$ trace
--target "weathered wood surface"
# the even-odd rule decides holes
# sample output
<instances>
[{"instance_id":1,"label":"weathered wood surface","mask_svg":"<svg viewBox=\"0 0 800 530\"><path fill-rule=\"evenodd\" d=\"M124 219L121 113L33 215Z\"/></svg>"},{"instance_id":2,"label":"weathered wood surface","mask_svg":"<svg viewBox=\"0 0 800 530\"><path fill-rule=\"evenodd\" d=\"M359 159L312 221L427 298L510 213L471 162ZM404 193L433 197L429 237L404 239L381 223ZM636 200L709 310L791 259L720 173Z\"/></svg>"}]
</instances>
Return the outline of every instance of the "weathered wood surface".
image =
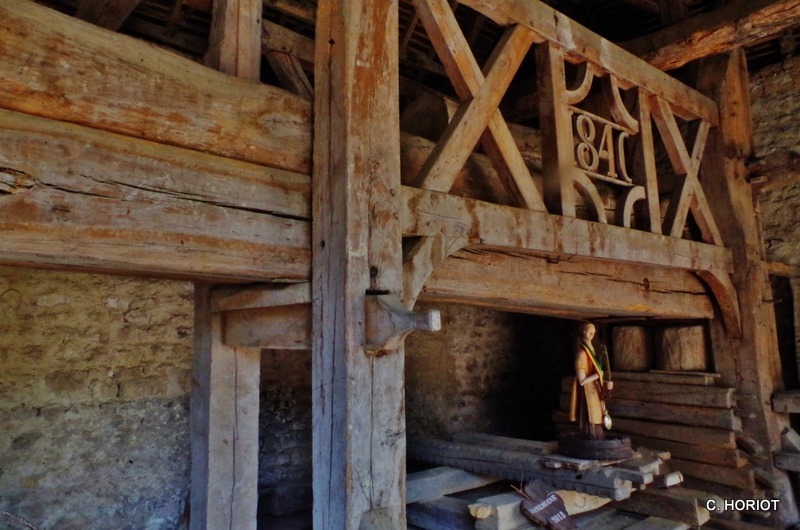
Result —
<instances>
[{"instance_id":1,"label":"weathered wood surface","mask_svg":"<svg viewBox=\"0 0 800 530\"><path fill-rule=\"evenodd\" d=\"M476 474L460 469L443 466L408 474L406 484L406 504L433 500L444 495L480 487L497 482L499 478Z\"/></svg>"},{"instance_id":2,"label":"weathered wood surface","mask_svg":"<svg viewBox=\"0 0 800 530\"><path fill-rule=\"evenodd\" d=\"M482 498L469 505L470 512L476 519L474 527L477 530L511 530L532 525L530 520L520 511L520 504L523 499L517 492L509 492Z\"/></svg>"},{"instance_id":3,"label":"weathered wood surface","mask_svg":"<svg viewBox=\"0 0 800 530\"><path fill-rule=\"evenodd\" d=\"M734 431L705 427L646 421L624 418L614 418L614 431L622 433L682 442L692 442L692 444L713 446L731 449L736 449L736 437Z\"/></svg>"},{"instance_id":4,"label":"weathered wood surface","mask_svg":"<svg viewBox=\"0 0 800 530\"><path fill-rule=\"evenodd\" d=\"M191 529L205 529L256 530L258 466L258 426L260 370L260 349L228 347L222 342L223 322L221 314L211 314L209 301L210 297L209 286L200 284L195 287L195 353L190 423L191 433Z\"/></svg>"},{"instance_id":5,"label":"weathered wood surface","mask_svg":"<svg viewBox=\"0 0 800 530\"><path fill-rule=\"evenodd\" d=\"M704 427L713 427L719 429L739 430L742 426L742 422L734 413L732 409L728 409L705 407L699 407L691 405L669 405L665 403L653 403L645 401L634 401L615 397L607 402L608 409L612 417L641 419L683 425L698 425Z\"/></svg>"},{"instance_id":6,"label":"weathered wood surface","mask_svg":"<svg viewBox=\"0 0 800 530\"><path fill-rule=\"evenodd\" d=\"M514 480L535 478L557 488L572 489L582 492L618 499L627 498L631 492L631 482L620 477L614 468L596 468L588 470L551 469L541 466L540 456L522 451L513 451L470 444L428 439L416 439L409 443L408 452L409 457L432 463L456 467L478 473Z\"/></svg>"},{"instance_id":7,"label":"weathered wood surface","mask_svg":"<svg viewBox=\"0 0 800 530\"><path fill-rule=\"evenodd\" d=\"M80 124L103 130L308 174L310 170L311 136L311 105L307 101L279 89L250 80L231 77L139 40L102 29L26 0L0 4L0 18L6 22L0 29L0 94L0 107L56 120Z\"/></svg>"},{"instance_id":8,"label":"weathered wood surface","mask_svg":"<svg viewBox=\"0 0 800 530\"><path fill-rule=\"evenodd\" d=\"M684 371L706 371L708 367L709 356L706 341L705 330L703 326L683 326L679 327L665 327L656 329L654 338L656 359L656 367L661 370Z\"/></svg>"},{"instance_id":9,"label":"weathered wood surface","mask_svg":"<svg viewBox=\"0 0 800 530\"><path fill-rule=\"evenodd\" d=\"M128 17L136 8L140 4L141 0L79 0L75 14L75 17L107 29L117 32Z\"/></svg>"},{"instance_id":10,"label":"weathered wood surface","mask_svg":"<svg viewBox=\"0 0 800 530\"><path fill-rule=\"evenodd\" d=\"M532 251L562 256L581 256L695 270L714 269L721 265L727 268L731 258L726 248L608 225L602 225L578 219L555 216L527 210L502 206L404 186L402 217L404 235L426 236L441 233L450 237L480 238L482 245Z\"/></svg>"},{"instance_id":11,"label":"weathered wood surface","mask_svg":"<svg viewBox=\"0 0 800 530\"><path fill-rule=\"evenodd\" d=\"M773 455L773 461L776 468L788 471L800 472L800 453L793 453L783 451L785 452L775 452Z\"/></svg>"},{"instance_id":12,"label":"weathered wood surface","mask_svg":"<svg viewBox=\"0 0 800 530\"><path fill-rule=\"evenodd\" d=\"M365 296L369 290L402 295L402 245L398 210L400 195L400 153L398 92L398 12L396 3L371 0L323 0L318 4L315 57L314 148L312 207L313 218L312 309L312 360L314 528L401 528L406 525L405 480L404 348L379 357L365 354Z\"/></svg>"},{"instance_id":13,"label":"weathered wood surface","mask_svg":"<svg viewBox=\"0 0 800 530\"><path fill-rule=\"evenodd\" d=\"M653 346L651 330L642 326L614 326L612 330L612 361L614 370L629 371L646 371L652 367L653 353Z\"/></svg>"},{"instance_id":14,"label":"weathered wood surface","mask_svg":"<svg viewBox=\"0 0 800 530\"><path fill-rule=\"evenodd\" d=\"M0 260L6 263L68 267L90 270L224 281L251 281L281 278L306 280L309 275L309 184L306 176L68 124L7 111L0 111L0 232Z\"/></svg>"},{"instance_id":15,"label":"weathered wood surface","mask_svg":"<svg viewBox=\"0 0 800 530\"><path fill-rule=\"evenodd\" d=\"M462 432L453 435L453 441L461 443L468 443L477 444L486 447L492 447L500 449L507 449L513 451L526 451L535 454L547 455L556 451L558 446L557 441L544 441L528 440L474 432Z\"/></svg>"},{"instance_id":16,"label":"weathered wood surface","mask_svg":"<svg viewBox=\"0 0 800 530\"><path fill-rule=\"evenodd\" d=\"M720 378L719 374L712 373L692 372L685 372L681 373L677 372L653 371L647 372L632 372L618 371L614 373L615 379L620 380L679 385L692 385L713 386L717 384Z\"/></svg>"},{"instance_id":17,"label":"weathered wood surface","mask_svg":"<svg viewBox=\"0 0 800 530\"><path fill-rule=\"evenodd\" d=\"M713 482L746 490L753 490L756 485L753 469L748 466L736 468L696 462L674 458L670 460L670 467L681 472L688 477L694 477Z\"/></svg>"},{"instance_id":18,"label":"weathered wood surface","mask_svg":"<svg viewBox=\"0 0 800 530\"><path fill-rule=\"evenodd\" d=\"M218 287L212 293L211 310L215 312L263 308L296 304L311 304L311 288L308 282L300 283L279 283L265 284L243 287Z\"/></svg>"},{"instance_id":19,"label":"weathered wood surface","mask_svg":"<svg viewBox=\"0 0 800 530\"><path fill-rule=\"evenodd\" d=\"M776 35L800 21L800 7L795 0L741 0L724 5L710 12L695 16L657 32L620 44L626 49L661 70L671 70L697 59L729 51L735 48L749 45Z\"/></svg>"},{"instance_id":20,"label":"weathered wood surface","mask_svg":"<svg viewBox=\"0 0 800 530\"><path fill-rule=\"evenodd\" d=\"M701 284L689 272L608 262L600 271L595 264L577 259L558 261L516 253L506 253L472 250L457 252L434 270L419 296L422 301L468 303L482 306L537 314L560 315L576 318L613 315L711 318L713 310Z\"/></svg>"},{"instance_id":21,"label":"weathered wood surface","mask_svg":"<svg viewBox=\"0 0 800 530\"><path fill-rule=\"evenodd\" d=\"M214 0L212 11L212 19L207 52L204 59L206 65L222 72L242 78L257 80L260 79L262 0Z\"/></svg>"},{"instance_id":22,"label":"weathered wood surface","mask_svg":"<svg viewBox=\"0 0 800 530\"><path fill-rule=\"evenodd\" d=\"M223 340L226 345L240 347L252 347L266 349L295 349L306 350L311 349L311 304L293 304L253 309L227 311L222 313L224 320L224 333Z\"/></svg>"},{"instance_id":23,"label":"weathered wood surface","mask_svg":"<svg viewBox=\"0 0 800 530\"><path fill-rule=\"evenodd\" d=\"M789 150L769 154L748 163L748 179L754 194L772 191L800 182L800 154L793 151Z\"/></svg>"},{"instance_id":24,"label":"weathered wood surface","mask_svg":"<svg viewBox=\"0 0 800 530\"><path fill-rule=\"evenodd\" d=\"M787 391L776 392L772 397L772 407L775 412L790 413L800 413L800 390L785 390Z\"/></svg>"},{"instance_id":25,"label":"weathered wood surface","mask_svg":"<svg viewBox=\"0 0 800 530\"><path fill-rule=\"evenodd\" d=\"M654 402L678 405L689 405L730 409L736 406L735 389L712 386L694 385L686 384L682 385L662 383L656 383L619 379L615 378L612 394L613 399L633 400L647 402ZM563 378L562 383L562 391L571 391L572 378Z\"/></svg>"},{"instance_id":26,"label":"weathered wood surface","mask_svg":"<svg viewBox=\"0 0 800 530\"><path fill-rule=\"evenodd\" d=\"M710 513L697 498L692 498L691 494L681 495L675 491L684 488L674 488L667 490L647 490L639 492L627 499L613 503L612 506L621 509L650 516L654 516L681 522L693 526L699 526L710 520ZM685 494L689 492L684 490Z\"/></svg>"},{"instance_id":27,"label":"weathered wood surface","mask_svg":"<svg viewBox=\"0 0 800 530\"><path fill-rule=\"evenodd\" d=\"M569 59L579 63L588 60L598 66L617 75L624 87L643 86L653 93L670 101L682 116L701 117L716 125L719 116L715 104L708 98L691 89L629 53L588 30L557 11L536 0L464 0L464 4L473 8L503 26L518 23L526 26L536 33L538 42L548 40L563 50Z\"/></svg>"},{"instance_id":28,"label":"weathered wood surface","mask_svg":"<svg viewBox=\"0 0 800 530\"><path fill-rule=\"evenodd\" d=\"M668 451L674 458L734 468L742 467L748 463L749 459L745 453L738 449L733 449L666 440L647 436L628 435L635 447L642 446L659 450Z\"/></svg>"},{"instance_id":29,"label":"weathered wood surface","mask_svg":"<svg viewBox=\"0 0 800 530\"><path fill-rule=\"evenodd\" d=\"M475 528L475 519L470 515L467 502L453 497L441 497L432 500L410 504L405 508L409 524L428 530L470 530Z\"/></svg>"}]
</instances>

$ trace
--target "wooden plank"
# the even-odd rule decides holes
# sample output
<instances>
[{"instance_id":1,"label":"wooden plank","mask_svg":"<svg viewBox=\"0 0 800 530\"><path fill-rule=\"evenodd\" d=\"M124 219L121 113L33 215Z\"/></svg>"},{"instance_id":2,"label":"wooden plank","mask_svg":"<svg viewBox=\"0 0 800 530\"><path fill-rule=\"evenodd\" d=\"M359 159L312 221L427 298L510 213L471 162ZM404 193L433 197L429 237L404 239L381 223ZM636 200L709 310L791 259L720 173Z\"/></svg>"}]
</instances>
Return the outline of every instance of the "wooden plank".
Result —
<instances>
[{"instance_id":1,"label":"wooden plank","mask_svg":"<svg viewBox=\"0 0 800 530\"><path fill-rule=\"evenodd\" d=\"M254 309L227 311L223 313L225 326L224 337L225 344L238 347L255 347L265 349L294 349L307 350L311 348L311 304L294 304Z\"/></svg>"},{"instance_id":2,"label":"wooden plank","mask_svg":"<svg viewBox=\"0 0 800 530\"><path fill-rule=\"evenodd\" d=\"M619 380L614 383L613 398L682 405L690 405L731 409L736 405L734 389L720 387L696 385L681 385L632 381L624 380Z\"/></svg>"},{"instance_id":3,"label":"wooden plank","mask_svg":"<svg viewBox=\"0 0 800 530\"><path fill-rule=\"evenodd\" d=\"M539 1L535 0L464 0L462 3L478 11L503 26L519 22L535 32L539 42L550 41L563 50L569 59L575 62L589 61L607 71L614 73L623 83L623 87L640 86L669 101L683 117L703 118L715 125L719 121L716 106L710 99L691 89L614 44L604 39Z\"/></svg>"},{"instance_id":4,"label":"wooden plank","mask_svg":"<svg viewBox=\"0 0 800 530\"><path fill-rule=\"evenodd\" d=\"M691 526L701 526L710 519L710 513L696 498L692 499L673 493L678 488L667 490L646 490L638 492L627 499L612 503L612 507L645 515L658 517L687 524Z\"/></svg>"},{"instance_id":5,"label":"wooden plank","mask_svg":"<svg viewBox=\"0 0 800 530\"><path fill-rule=\"evenodd\" d=\"M720 447L693 444L660 439L646 436L629 435L633 446L642 446L653 449L667 451L674 457L679 459L699 462L734 468L738 468L747 464L750 460L744 452L738 449L728 449Z\"/></svg>"},{"instance_id":6,"label":"wooden plank","mask_svg":"<svg viewBox=\"0 0 800 530\"><path fill-rule=\"evenodd\" d=\"M249 79L259 80L260 76L262 0L215 0L213 4L211 25L208 50L204 59L206 65L228 74Z\"/></svg>"},{"instance_id":7,"label":"wooden plank","mask_svg":"<svg viewBox=\"0 0 800 530\"><path fill-rule=\"evenodd\" d=\"M528 440L495 435L473 432L461 432L453 435L453 441L461 443L473 443L488 447L494 447L500 449L506 449L514 451L528 451L532 453L545 455L553 453L557 450L558 444L556 441L542 441Z\"/></svg>"},{"instance_id":8,"label":"wooden plank","mask_svg":"<svg viewBox=\"0 0 800 530\"><path fill-rule=\"evenodd\" d=\"M477 530L511 530L531 525L531 521L520 511L520 504L523 498L517 492L510 492L482 498L469 505L470 513L478 519L473 527Z\"/></svg>"},{"instance_id":9,"label":"wooden plank","mask_svg":"<svg viewBox=\"0 0 800 530\"><path fill-rule=\"evenodd\" d=\"M268 20L263 20L261 38L262 52L267 54L271 51L281 52L297 58L304 66L313 67L314 55L314 40L292 31L285 27Z\"/></svg>"},{"instance_id":10,"label":"wooden plank","mask_svg":"<svg viewBox=\"0 0 800 530\"><path fill-rule=\"evenodd\" d=\"M309 223L309 182L306 176L68 124L0 110L0 190L0 233L0 261L10 263L132 274L142 274L217 281L266 281L279 278L305 280L310 276Z\"/></svg>"},{"instance_id":11,"label":"wooden plank","mask_svg":"<svg viewBox=\"0 0 800 530\"><path fill-rule=\"evenodd\" d=\"M474 528L474 520L469 513L467 502L462 500L450 497L440 497L440 498L428 501L409 504L406 509L409 523L426 530L470 530Z\"/></svg>"},{"instance_id":12,"label":"wooden plank","mask_svg":"<svg viewBox=\"0 0 800 530\"><path fill-rule=\"evenodd\" d=\"M787 471L800 472L800 454L788 452L775 452L773 455L773 462L775 467Z\"/></svg>"},{"instance_id":13,"label":"wooden plank","mask_svg":"<svg viewBox=\"0 0 800 530\"><path fill-rule=\"evenodd\" d=\"M406 484L406 504L433 500L442 496L491 484L499 481L500 479L472 473L459 469L443 466L408 474Z\"/></svg>"},{"instance_id":14,"label":"wooden plank","mask_svg":"<svg viewBox=\"0 0 800 530\"><path fill-rule=\"evenodd\" d=\"M695 445L706 445L732 449L736 449L736 440L735 433L729 430L704 427L680 425L636 420L624 418L614 418L614 430L621 433L682 442L690 442Z\"/></svg>"},{"instance_id":15,"label":"wooden plank","mask_svg":"<svg viewBox=\"0 0 800 530\"><path fill-rule=\"evenodd\" d=\"M564 257L580 256L694 270L711 270L721 265L726 268L731 262L730 252L725 248L646 232L630 230L620 227L515 208L404 186L402 191L403 199L402 219L404 236L428 236L440 233L449 237L463 237L479 239L484 246L533 251Z\"/></svg>"},{"instance_id":16,"label":"wooden plank","mask_svg":"<svg viewBox=\"0 0 800 530\"><path fill-rule=\"evenodd\" d=\"M622 417L688 425L693 425L735 430L741 430L741 420L734 413L733 409L711 408L699 406L664 404L613 398L606 402L612 417Z\"/></svg>"},{"instance_id":17,"label":"wooden plank","mask_svg":"<svg viewBox=\"0 0 800 530\"><path fill-rule=\"evenodd\" d=\"M657 517L649 517L638 522L626 527L626 530L686 530L690 528L689 524Z\"/></svg>"},{"instance_id":18,"label":"wooden plank","mask_svg":"<svg viewBox=\"0 0 800 530\"><path fill-rule=\"evenodd\" d=\"M592 316L653 316L684 318L711 318L713 309L701 285L689 272L608 262L601 270L593 263L575 258L571 260L557 261L521 254L509 254L475 249L459 251L442 262L431 274L420 295L420 300L440 302L468 303L492 308L537 314L560 315L572 318L588 318Z\"/></svg>"},{"instance_id":19,"label":"wooden plank","mask_svg":"<svg viewBox=\"0 0 800 530\"><path fill-rule=\"evenodd\" d=\"M402 347L378 357L365 354L365 296L369 290L402 295L402 244L399 220L400 160L398 74L398 11L395 3L374 0L324 0L318 3L315 52L314 157L312 196L313 227L312 298L312 363L314 528L374 528L382 524L398 528L405 527L405 423L403 390L404 356Z\"/></svg>"},{"instance_id":20,"label":"wooden plank","mask_svg":"<svg viewBox=\"0 0 800 530\"><path fill-rule=\"evenodd\" d=\"M251 348L235 348L226 346L222 341L223 323L221 314L212 315L210 311L208 286L198 285L195 289L195 358L193 372L193 390L191 398L192 485L191 492L191 529L256 529L258 466L258 425L260 366L260 350Z\"/></svg>"},{"instance_id":21,"label":"wooden plank","mask_svg":"<svg viewBox=\"0 0 800 530\"><path fill-rule=\"evenodd\" d=\"M616 371L614 374L615 379L619 380L678 385L693 385L712 386L717 384L720 378L719 374L703 372L674 372L656 371L652 370L648 372L634 372Z\"/></svg>"},{"instance_id":22,"label":"wooden plank","mask_svg":"<svg viewBox=\"0 0 800 530\"><path fill-rule=\"evenodd\" d=\"M697 59L729 51L738 47L743 47L767 39L800 22L800 7L795 0L739 0L725 5L712 11L686 19L675 25L622 44L622 47L662 70L671 70Z\"/></svg>"},{"instance_id":23,"label":"wooden plank","mask_svg":"<svg viewBox=\"0 0 800 530\"><path fill-rule=\"evenodd\" d=\"M800 390L789 390L787 391L776 392L772 397L772 407L775 412L788 413L796 413L800 412Z\"/></svg>"},{"instance_id":24,"label":"wooden plank","mask_svg":"<svg viewBox=\"0 0 800 530\"><path fill-rule=\"evenodd\" d=\"M670 467L681 472L685 476L694 477L713 482L742 489L750 490L754 489L756 485L753 471L750 467L734 468L713 465L673 458L670 461Z\"/></svg>"},{"instance_id":25,"label":"wooden plank","mask_svg":"<svg viewBox=\"0 0 800 530\"><path fill-rule=\"evenodd\" d=\"M95 128L308 174L310 170L311 136L311 108L310 103L279 89L245 79L232 78L140 40L107 31L26 0L0 4L0 19L8 22L0 28L0 95L0 107L56 120L86 125Z\"/></svg>"},{"instance_id":26,"label":"wooden plank","mask_svg":"<svg viewBox=\"0 0 800 530\"><path fill-rule=\"evenodd\" d=\"M211 311L216 312L298 304L311 304L311 288L308 282L302 283L280 284L267 284L244 287L237 287L217 288L212 292Z\"/></svg>"},{"instance_id":27,"label":"wooden plank","mask_svg":"<svg viewBox=\"0 0 800 530\"><path fill-rule=\"evenodd\" d=\"M134 11L142 0L79 0L77 8L75 13L75 17L112 31L118 31L130 14Z\"/></svg>"}]
</instances>

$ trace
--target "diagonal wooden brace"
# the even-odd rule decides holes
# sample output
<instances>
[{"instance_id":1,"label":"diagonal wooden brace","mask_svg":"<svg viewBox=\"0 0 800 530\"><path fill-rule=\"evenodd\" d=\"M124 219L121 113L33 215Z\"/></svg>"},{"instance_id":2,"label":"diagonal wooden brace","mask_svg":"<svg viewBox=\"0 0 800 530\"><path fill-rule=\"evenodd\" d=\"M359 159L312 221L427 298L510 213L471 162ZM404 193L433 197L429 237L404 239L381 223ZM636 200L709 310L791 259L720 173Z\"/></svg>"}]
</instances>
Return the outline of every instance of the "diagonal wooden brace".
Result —
<instances>
[{"instance_id":1,"label":"diagonal wooden brace","mask_svg":"<svg viewBox=\"0 0 800 530\"><path fill-rule=\"evenodd\" d=\"M368 294L365 298L365 350L369 355L380 356L395 350L401 346L405 337L411 332L415 330L437 331L441 329L441 318L439 310L431 310L420 312L416 312L406 309L398 296L391 294L384 294L378 295Z\"/></svg>"}]
</instances>

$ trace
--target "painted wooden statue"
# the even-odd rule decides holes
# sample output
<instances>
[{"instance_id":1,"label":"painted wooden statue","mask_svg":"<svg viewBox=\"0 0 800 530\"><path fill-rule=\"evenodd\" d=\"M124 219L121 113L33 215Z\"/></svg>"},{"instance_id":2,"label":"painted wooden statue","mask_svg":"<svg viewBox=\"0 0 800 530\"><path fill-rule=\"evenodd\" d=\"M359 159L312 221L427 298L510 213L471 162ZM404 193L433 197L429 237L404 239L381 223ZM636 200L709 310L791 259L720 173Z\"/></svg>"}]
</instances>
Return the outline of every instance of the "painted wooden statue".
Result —
<instances>
[{"instance_id":1,"label":"painted wooden statue","mask_svg":"<svg viewBox=\"0 0 800 530\"><path fill-rule=\"evenodd\" d=\"M571 400L570 417L571 421L578 421L580 434L582 438L601 440L605 438L604 428L610 429L610 418L607 413L604 401L604 393L612 388L613 383L605 380L603 368L592 343L596 330L595 326L588 322L582 325L580 331L580 339L576 347L575 364L575 371L576 377Z\"/></svg>"}]
</instances>

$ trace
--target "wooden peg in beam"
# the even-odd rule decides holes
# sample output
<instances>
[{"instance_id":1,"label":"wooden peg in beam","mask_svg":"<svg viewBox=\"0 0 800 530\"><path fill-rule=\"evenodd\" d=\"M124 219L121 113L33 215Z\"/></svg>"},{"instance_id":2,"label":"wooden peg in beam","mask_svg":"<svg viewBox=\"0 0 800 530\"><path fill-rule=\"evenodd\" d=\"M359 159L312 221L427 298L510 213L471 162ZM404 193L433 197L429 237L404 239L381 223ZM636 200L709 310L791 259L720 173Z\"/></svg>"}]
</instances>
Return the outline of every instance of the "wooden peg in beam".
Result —
<instances>
[{"instance_id":1,"label":"wooden peg in beam","mask_svg":"<svg viewBox=\"0 0 800 530\"><path fill-rule=\"evenodd\" d=\"M369 293L365 299L366 328L365 333L365 349L369 355L380 356L395 350L401 346L405 337L413 330L439 331L441 327L441 318L439 310L431 310L420 312L411 311L404 307L402 301L398 296L390 294L373 295Z\"/></svg>"}]
</instances>

